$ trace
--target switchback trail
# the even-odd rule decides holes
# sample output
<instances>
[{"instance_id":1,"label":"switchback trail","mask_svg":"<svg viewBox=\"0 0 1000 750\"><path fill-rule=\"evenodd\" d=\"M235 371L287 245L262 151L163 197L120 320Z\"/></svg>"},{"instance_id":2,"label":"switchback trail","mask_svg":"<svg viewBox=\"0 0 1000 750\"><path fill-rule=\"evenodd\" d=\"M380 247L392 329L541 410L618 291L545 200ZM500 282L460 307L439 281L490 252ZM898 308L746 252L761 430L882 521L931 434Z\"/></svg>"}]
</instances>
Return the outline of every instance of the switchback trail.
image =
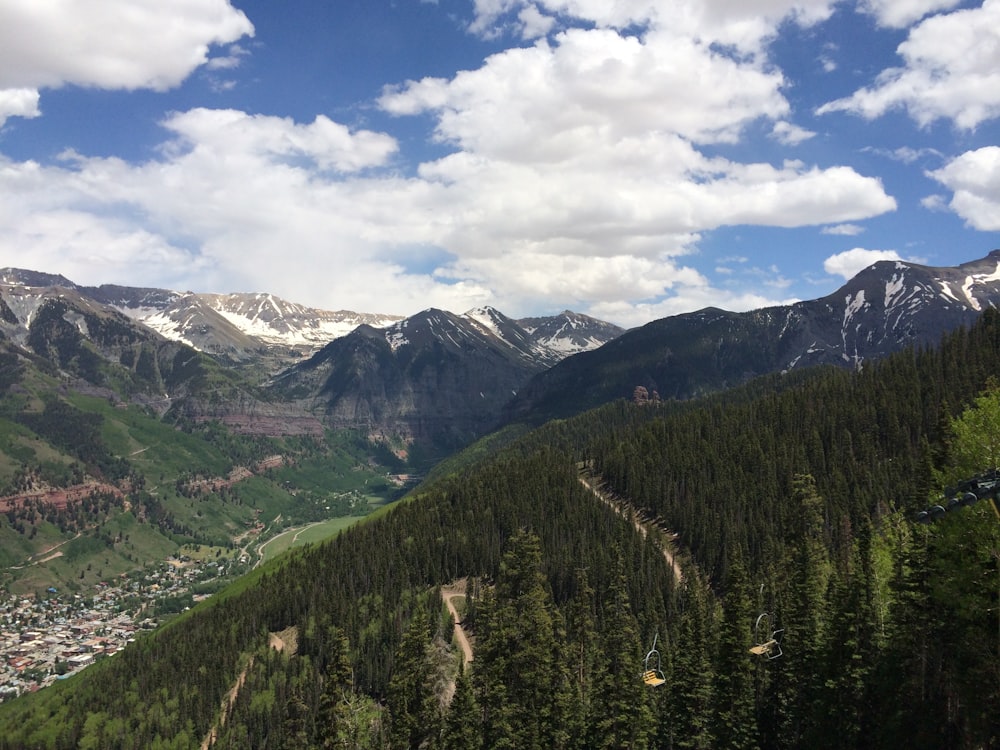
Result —
<instances>
[{"instance_id":1,"label":"switchback trail","mask_svg":"<svg viewBox=\"0 0 1000 750\"><path fill-rule=\"evenodd\" d=\"M604 490L602 479L582 472L579 476L579 481L596 497L614 510L617 514L630 520L637 531L645 537L651 532L657 535L660 540L664 557L673 572L675 581L679 586L683 581L683 574L671 547L677 535L661 527L655 520L643 515L628 501Z\"/></svg>"}]
</instances>

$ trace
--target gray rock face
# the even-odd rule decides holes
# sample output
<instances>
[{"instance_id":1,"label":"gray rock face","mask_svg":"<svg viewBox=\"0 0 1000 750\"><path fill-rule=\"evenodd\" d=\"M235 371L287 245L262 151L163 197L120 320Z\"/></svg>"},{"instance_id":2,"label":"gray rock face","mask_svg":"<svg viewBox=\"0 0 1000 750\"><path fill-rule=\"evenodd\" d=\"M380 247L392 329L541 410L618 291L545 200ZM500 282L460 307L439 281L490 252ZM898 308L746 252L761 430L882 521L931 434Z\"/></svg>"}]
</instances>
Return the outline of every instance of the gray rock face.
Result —
<instances>
[{"instance_id":1,"label":"gray rock face","mask_svg":"<svg viewBox=\"0 0 1000 750\"><path fill-rule=\"evenodd\" d=\"M429 441L443 447L462 445L493 427L502 407L531 375L541 371L558 358L537 346L517 324L495 311L489 311L489 326L474 317L430 309L381 330L363 325L347 336L333 341L309 360L287 370L272 381L271 389L276 395L307 400L315 413L322 411L324 423L336 428L362 428L374 435L394 435L406 440Z\"/></svg>"},{"instance_id":2,"label":"gray rock face","mask_svg":"<svg viewBox=\"0 0 1000 750\"><path fill-rule=\"evenodd\" d=\"M504 421L535 420L566 416L618 398L630 398L638 385L664 399L686 399L744 383L753 377L816 365L855 367L909 346L936 345L947 332L972 323L983 310L1000 306L1000 250L994 250L985 258L953 267L932 267L884 260L867 268L834 293L821 299L739 313L711 308L658 320L627 332L597 350L576 354L533 378L505 408Z\"/></svg>"}]
</instances>

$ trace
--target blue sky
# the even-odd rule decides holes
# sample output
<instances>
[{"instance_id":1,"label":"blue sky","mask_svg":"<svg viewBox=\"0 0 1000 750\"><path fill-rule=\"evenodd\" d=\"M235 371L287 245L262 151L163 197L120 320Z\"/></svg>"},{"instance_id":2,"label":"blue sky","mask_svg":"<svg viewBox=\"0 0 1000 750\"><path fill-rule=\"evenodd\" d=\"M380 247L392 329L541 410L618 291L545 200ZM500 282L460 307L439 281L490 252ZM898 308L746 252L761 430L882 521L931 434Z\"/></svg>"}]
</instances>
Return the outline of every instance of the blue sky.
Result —
<instances>
[{"instance_id":1,"label":"blue sky","mask_svg":"<svg viewBox=\"0 0 1000 750\"><path fill-rule=\"evenodd\" d=\"M943 267L976 260L1000 245L1000 0L862 0L285 0L0 0L0 264L62 274L80 284L112 283L207 292L263 291L323 309L408 314L433 306L459 312L489 304L514 317L574 310L627 326L712 305L736 311L824 296L871 262L888 257Z\"/></svg>"}]
</instances>

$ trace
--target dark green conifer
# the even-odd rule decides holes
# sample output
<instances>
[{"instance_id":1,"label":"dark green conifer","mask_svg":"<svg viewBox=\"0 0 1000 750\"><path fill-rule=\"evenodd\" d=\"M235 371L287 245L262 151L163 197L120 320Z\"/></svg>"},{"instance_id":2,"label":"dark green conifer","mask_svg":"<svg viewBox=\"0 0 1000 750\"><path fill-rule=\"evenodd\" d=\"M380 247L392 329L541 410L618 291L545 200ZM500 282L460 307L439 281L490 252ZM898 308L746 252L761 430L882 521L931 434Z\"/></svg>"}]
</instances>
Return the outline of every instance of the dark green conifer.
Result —
<instances>
[{"instance_id":1,"label":"dark green conifer","mask_svg":"<svg viewBox=\"0 0 1000 750\"><path fill-rule=\"evenodd\" d=\"M482 750L482 730L481 717L472 687L472 683L464 668L460 668L459 674L456 680L455 692L445 718L442 746L444 750Z\"/></svg>"},{"instance_id":2,"label":"dark green conifer","mask_svg":"<svg viewBox=\"0 0 1000 750\"><path fill-rule=\"evenodd\" d=\"M345 739L349 729L350 717L348 708L353 692L353 672L349 656L349 643L342 629L331 626L326 633L325 645L327 663L319 703L317 722L317 739L322 749L327 750L346 746Z\"/></svg>"},{"instance_id":3,"label":"dark green conifer","mask_svg":"<svg viewBox=\"0 0 1000 750\"><path fill-rule=\"evenodd\" d=\"M425 608L418 605L395 655L393 671L388 691L387 702L390 712L390 732L391 746L398 750L406 750L419 747L428 736L429 728L423 720L427 701L426 691L427 679L427 655L429 643L429 618Z\"/></svg>"},{"instance_id":4,"label":"dark green conifer","mask_svg":"<svg viewBox=\"0 0 1000 750\"><path fill-rule=\"evenodd\" d=\"M479 686L480 703L484 709L485 743L490 748L510 747L520 750L549 750L563 745L564 727L558 724L563 686L557 652L562 653L557 643L552 603L541 568L540 540L535 534L522 530L511 536L508 550L502 560L493 601L484 603L480 615L481 633L477 635L477 644L475 677Z\"/></svg>"},{"instance_id":5,"label":"dark green conifer","mask_svg":"<svg viewBox=\"0 0 1000 750\"><path fill-rule=\"evenodd\" d=\"M755 750L759 745L756 716L754 671L760 666L759 658L749 652L752 639L752 623L758 615L752 605L746 568L738 547L729 553L729 575L726 582L719 636L719 644L713 700L715 717L714 724L715 748L737 750Z\"/></svg>"},{"instance_id":6,"label":"dark green conifer","mask_svg":"<svg viewBox=\"0 0 1000 750\"><path fill-rule=\"evenodd\" d=\"M672 641L673 667L669 688L671 692L670 711L670 727L675 747L708 750L714 746L711 722L715 678L713 667L713 616L709 602L706 584L698 578L694 569L686 570L683 589L684 606L676 636Z\"/></svg>"},{"instance_id":7,"label":"dark green conifer","mask_svg":"<svg viewBox=\"0 0 1000 750\"><path fill-rule=\"evenodd\" d=\"M566 607L566 628L565 659L568 672L570 700L568 720L566 729L570 737L587 737L593 716L593 706L603 653L598 639L595 620L595 595L585 568L577 568L576 573L576 583L575 594Z\"/></svg>"},{"instance_id":8,"label":"dark green conifer","mask_svg":"<svg viewBox=\"0 0 1000 750\"><path fill-rule=\"evenodd\" d=\"M622 557L618 549L609 588L604 598L602 641L603 663L596 682L595 721L593 725L591 747L599 749L624 748L639 750L647 746L647 733L652 721L647 700L648 689L641 679L643 668L641 657L643 652L638 636L638 625L630 605Z\"/></svg>"},{"instance_id":9,"label":"dark green conifer","mask_svg":"<svg viewBox=\"0 0 1000 750\"><path fill-rule=\"evenodd\" d=\"M825 541L827 534L824 503L817 490L812 475L796 475L793 484L793 500L800 513L795 536L789 573L789 589L781 623L784 630L784 662L778 666L784 679L778 684L777 698L781 721L781 742L788 747L799 747L818 742L818 718L823 710L824 661L828 623L827 593L831 572L831 566Z\"/></svg>"}]
</instances>

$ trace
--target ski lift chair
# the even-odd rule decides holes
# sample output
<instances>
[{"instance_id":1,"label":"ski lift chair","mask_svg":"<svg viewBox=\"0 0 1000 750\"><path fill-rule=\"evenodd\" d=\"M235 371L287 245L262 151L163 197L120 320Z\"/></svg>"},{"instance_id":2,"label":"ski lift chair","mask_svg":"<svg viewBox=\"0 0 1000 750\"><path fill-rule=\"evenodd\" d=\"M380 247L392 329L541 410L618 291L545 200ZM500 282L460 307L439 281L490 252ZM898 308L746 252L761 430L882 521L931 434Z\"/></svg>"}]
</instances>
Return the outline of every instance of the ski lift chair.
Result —
<instances>
[{"instance_id":1,"label":"ski lift chair","mask_svg":"<svg viewBox=\"0 0 1000 750\"><path fill-rule=\"evenodd\" d=\"M748 650L751 654L771 660L782 656L781 641L784 629L772 630L770 616L766 613L762 613L756 620L754 628L754 645Z\"/></svg>"},{"instance_id":2,"label":"ski lift chair","mask_svg":"<svg viewBox=\"0 0 1000 750\"><path fill-rule=\"evenodd\" d=\"M657 634L654 638L653 648L647 653L644 662L644 667L642 675L642 679L645 685L651 687L657 687L665 684L666 680L662 671L660 654L656 649Z\"/></svg>"}]
</instances>

